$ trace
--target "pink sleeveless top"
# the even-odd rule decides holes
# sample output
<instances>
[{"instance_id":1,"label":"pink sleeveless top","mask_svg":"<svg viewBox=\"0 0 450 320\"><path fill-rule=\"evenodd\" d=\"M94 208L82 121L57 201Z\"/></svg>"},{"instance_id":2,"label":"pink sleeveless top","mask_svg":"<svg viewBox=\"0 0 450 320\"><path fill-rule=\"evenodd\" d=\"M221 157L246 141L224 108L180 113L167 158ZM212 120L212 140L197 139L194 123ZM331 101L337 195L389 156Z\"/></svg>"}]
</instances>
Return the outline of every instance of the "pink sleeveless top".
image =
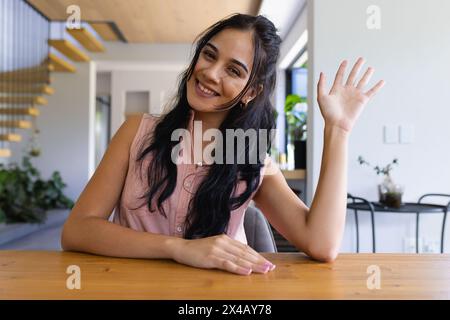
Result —
<instances>
[{"instance_id":1,"label":"pink sleeveless top","mask_svg":"<svg viewBox=\"0 0 450 320\"><path fill-rule=\"evenodd\" d=\"M177 164L177 182L173 194L162 204L168 218L163 217L155 205L155 212L149 212L145 199L139 199L148 189L147 176L148 163L153 159L149 153L143 161L142 169L139 174L140 165L136 161L143 139L147 138L149 132L152 132L158 118L149 114L144 114L137 132L130 149L129 164L127 175L119 201L114 211L113 222L120 225L139 231L178 237L183 237L184 223L187 213L189 202L195 193L197 188L207 174L209 165ZM230 237L246 244L247 242L243 224L245 212L257 189L248 200L240 207L231 212L229 223L226 234ZM194 113L192 110L187 130L192 134L194 118ZM245 191L245 182L241 181L236 188L238 193ZM262 183L265 167L264 165L262 169L259 187ZM134 209L143 204L140 208Z\"/></svg>"}]
</instances>

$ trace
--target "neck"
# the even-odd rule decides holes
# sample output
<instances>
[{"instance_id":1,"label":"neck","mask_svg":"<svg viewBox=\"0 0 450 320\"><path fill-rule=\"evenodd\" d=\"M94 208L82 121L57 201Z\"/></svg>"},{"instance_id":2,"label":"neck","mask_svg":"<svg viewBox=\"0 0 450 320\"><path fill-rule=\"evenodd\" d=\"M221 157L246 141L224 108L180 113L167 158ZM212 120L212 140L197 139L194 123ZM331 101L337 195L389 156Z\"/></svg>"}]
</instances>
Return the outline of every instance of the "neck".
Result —
<instances>
[{"instance_id":1,"label":"neck","mask_svg":"<svg viewBox=\"0 0 450 320\"><path fill-rule=\"evenodd\" d=\"M194 111L194 121L201 121L202 123L202 127L204 133L206 130L214 128L214 129L218 129L222 123L225 119L229 111L228 110L224 112L206 112Z\"/></svg>"},{"instance_id":2,"label":"neck","mask_svg":"<svg viewBox=\"0 0 450 320\"><path fill-rule=\"evenodd\" d=\"M194 121L201 121L201 132L196 132L196 128L200 128L194 124L192 131L193 137L193 143L192 147L194 159L194 163L198 163L200 159L204 161L207 159L202 159L203 149L208 145L215 142L201 140L201 145L196 145L197 140L194 138L198 135L201 137L203 137L204 132L209 129L218 129L226 117L229 111L228 110L223 112L206 112L194 111Z\"/></svg>"}]
</instances>

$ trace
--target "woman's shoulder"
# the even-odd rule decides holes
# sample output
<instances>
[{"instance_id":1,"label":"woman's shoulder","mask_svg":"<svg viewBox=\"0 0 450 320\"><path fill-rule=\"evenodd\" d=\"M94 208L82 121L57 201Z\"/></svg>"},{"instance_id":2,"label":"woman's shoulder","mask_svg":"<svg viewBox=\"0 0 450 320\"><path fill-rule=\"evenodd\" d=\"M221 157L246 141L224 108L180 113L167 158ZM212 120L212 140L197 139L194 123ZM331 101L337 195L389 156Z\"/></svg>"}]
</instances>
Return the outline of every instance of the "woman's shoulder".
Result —
<instances>
[{"instance_id":1,"label":"woman's shoulder","mask_svg":"<svg viewBox=\"0 0 450 320\"><path fill-rule=\"evenodd\" d=\"M261 170L263 170L261 172L262 180L266 180L269 178L276 176L279 170L279 168L277 164L267 152L265 159L264 160L264 165Z\"/></svg>"},{"instance_id":2,"label":"woman's shoulder","mask_svg":"<svg viewBox=\"0 0 450 320\"><path fill-rule=\"evenodd\" d=\"M121 142L123 144L130 146L135 137L140 125L143 115L131 115L133 116L128 116L114 135L113 140L117 140Z\"/></svg>"},{"instance_id":3,"label":"woman's shoulder","mask_svg":"<svg viewBox=\"0 0 450 320\"><path fill-rule=\"evenodd\" d=\"M127 117L123 125L124 129L130 133L132 133L133 137L137 135L143 126L144 127L149 127L153 126L155 122L159 119L159 117L146 113L142 113L144 114L139 114L127 116Z\"/></svg>"},{"instance_id":4,"label":"woman's shoulder","mask_svg":"<svg viewBox=\"0 0 450 320\"><path fill-rule=\"evenodd\" d=\"M145 140L147 141L149 137L149 133L152 133L156 124L162 117L154 115L147 113L143 113L145 114L132 115L128 117L124 124L127 128L130 133L128 138L130 143L131 150L129 151L135 152L137 147L141 143Z\"/></svg>"},{"instance_id":5,"label":"woman's shoulder","mask_svg":"<svg viewBox=\"0 0 450 320\"><path fill-rule=\"evenodd\" d=\"M141 113L139 114L135 114L127 116L125 122L128 126L137 130L141 124L150 124L156 122L161 117L147 113Z\"/></svg>"}]
</instances>

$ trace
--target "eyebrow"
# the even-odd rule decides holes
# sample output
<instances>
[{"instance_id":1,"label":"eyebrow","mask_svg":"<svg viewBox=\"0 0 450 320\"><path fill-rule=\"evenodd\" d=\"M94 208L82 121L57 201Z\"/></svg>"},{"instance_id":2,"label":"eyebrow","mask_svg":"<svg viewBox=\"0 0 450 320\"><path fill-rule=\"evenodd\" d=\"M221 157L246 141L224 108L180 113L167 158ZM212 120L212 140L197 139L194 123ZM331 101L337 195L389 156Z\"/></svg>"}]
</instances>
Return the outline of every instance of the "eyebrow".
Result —
<instances>
[{"instance_id":1,"label":"eyebrow","mask_svg":"<svg viewBox=\"0 0 450 320\"><path fill-rule=\"evenodd\" d=\"M229 60L232 60L230 61L242 67L246 72L246 73L250 73L248 71L248 69L245 64L233 58ZM208 46L210 47L216 52L220 51L218 49L218 48L211 43L208 43L204 46Z\"/></svg>"}]
</instances>

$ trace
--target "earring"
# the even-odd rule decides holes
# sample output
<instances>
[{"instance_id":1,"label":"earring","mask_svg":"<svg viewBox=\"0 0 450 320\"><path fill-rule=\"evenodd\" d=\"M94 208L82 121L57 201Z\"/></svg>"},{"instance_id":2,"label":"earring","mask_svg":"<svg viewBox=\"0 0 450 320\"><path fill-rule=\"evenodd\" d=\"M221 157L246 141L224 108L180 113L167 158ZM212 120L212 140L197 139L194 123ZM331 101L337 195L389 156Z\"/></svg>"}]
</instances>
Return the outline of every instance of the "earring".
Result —
<instances>
[{"instance_id":1,"label":"earring","mask_svg":"<svg viewBox=\"0 0 450 320\"><path fill-rule=\"evenodd\" d=\"M248 102L250 101L248 101L245 103L244 103L241 101L240 105L242 109L243 109L247 108Z\"/></svg>"}]
</instances>

